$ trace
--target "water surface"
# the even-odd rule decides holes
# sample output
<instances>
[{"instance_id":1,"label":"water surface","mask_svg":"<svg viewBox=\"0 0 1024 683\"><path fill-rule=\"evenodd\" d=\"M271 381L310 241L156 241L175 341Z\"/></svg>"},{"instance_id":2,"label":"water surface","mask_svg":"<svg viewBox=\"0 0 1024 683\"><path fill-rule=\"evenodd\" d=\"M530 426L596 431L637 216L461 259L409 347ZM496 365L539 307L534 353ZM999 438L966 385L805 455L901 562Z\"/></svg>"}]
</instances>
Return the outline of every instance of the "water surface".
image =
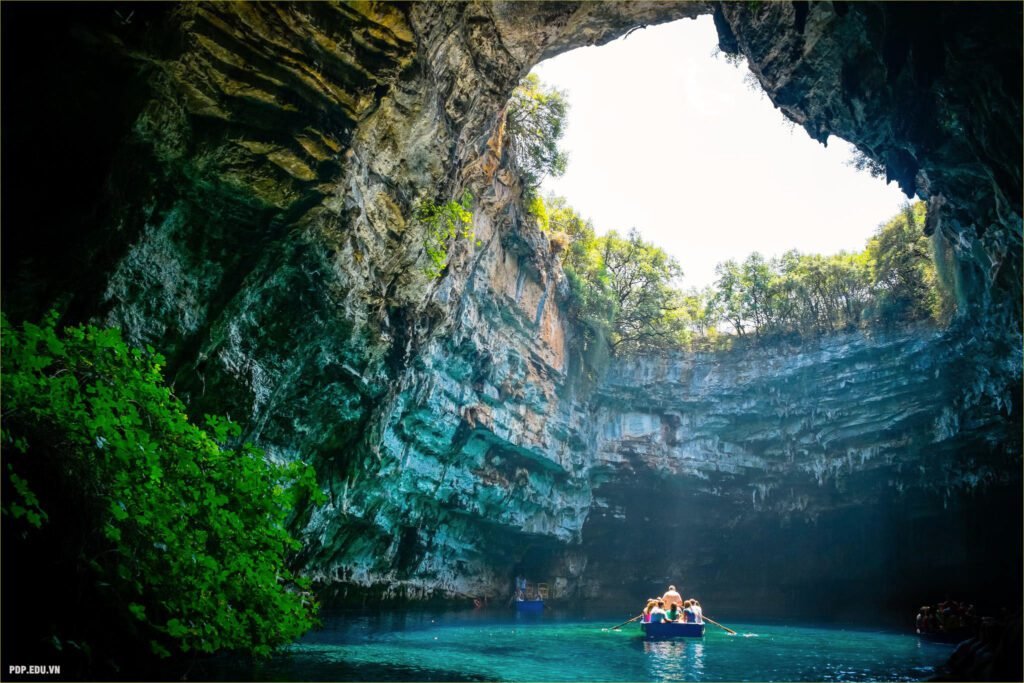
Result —
<instances>
[{"instance_id":1,"label":"water surface","mask_svg":"<svg viewBox=\"0 0 1024 683\"><path fill-rule=\"evenodd\" d=\"M222 659L202 674L207 678L264 680L513 681L662 681L685 680L732 681L896 681L925 679L952 654L952 646L919 641L915 636L884 631L787 624L727 623L740 634L732 636L708 623L704 639L646 642L635 622L615 631L608 628L623 620L620 614L589 616L560 612L531 616L496 610L438 613L431 612L324 615L324 626L268 661L253 663Z\"/></svg>"}]
</instances>

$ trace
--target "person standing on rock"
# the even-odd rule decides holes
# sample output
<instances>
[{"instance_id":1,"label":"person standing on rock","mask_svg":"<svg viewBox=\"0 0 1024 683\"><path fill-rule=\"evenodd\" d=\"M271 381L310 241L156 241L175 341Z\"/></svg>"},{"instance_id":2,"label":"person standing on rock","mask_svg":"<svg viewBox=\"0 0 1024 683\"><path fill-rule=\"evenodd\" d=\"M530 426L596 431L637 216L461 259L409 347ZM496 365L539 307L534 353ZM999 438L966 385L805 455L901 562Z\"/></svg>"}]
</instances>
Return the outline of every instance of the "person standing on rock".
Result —
<instances>
[{"instance_id":1,"label":"person standing on rock","mask_svg":"<svg viewBox=\"0 0 1024 683\"><path fill-rule=\"evenodd\" d=\"M670 585L667 592L663 595L662 599L666 607L675 604L682 608L683 602L680 593L677 592L674 585Z\"/></svg>"}]
</instances>

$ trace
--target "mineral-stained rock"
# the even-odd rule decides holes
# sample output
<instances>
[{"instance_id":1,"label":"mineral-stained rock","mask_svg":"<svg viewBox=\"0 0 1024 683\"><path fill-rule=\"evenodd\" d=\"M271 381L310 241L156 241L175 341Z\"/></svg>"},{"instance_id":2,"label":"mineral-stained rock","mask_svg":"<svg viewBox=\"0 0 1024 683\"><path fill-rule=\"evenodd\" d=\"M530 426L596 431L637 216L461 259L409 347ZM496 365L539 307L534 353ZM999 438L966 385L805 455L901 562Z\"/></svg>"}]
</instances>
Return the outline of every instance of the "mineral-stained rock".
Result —
<instances>
[{"instance_id":1,"label":"mineral-stained rock","mask_svg":"<svg viewBox=\"0 0 1024 683\"><path fill-rule=\"evenodd\" d=\"M876 3L476 2L390 3L148 3L45 14L38 7L4 3L4 306L17 319L58 304L68 320L90 319L119 326L133 343L151 343L167 354L176 391L194 411L228 413L275 458L313 462L329 500L309 518L302 561L328 591L395 596L502 594L517 563L562 595L649 592L649 583L680 575L724 605L756 597L767 605L809 603L827 593L848 596L893 573L928 572L934 584L967 586L972 572L996 587L1020 585L1020 531L974 532L1020 506L1020 7ZM901 186L931 200L929 229L941 231L958 255L963 318L953 330L841 337L789 353L758 351L615 361L602 382L583 361L565 309L566 282L548 241L522 209L520 184L503 155L502 109L517 81L539 60L576 46L607 42L635 27L712 12L726 51L743 53L771 99L818 140L839 134L885 165ZM425 225L415 219L416 207L459 197L465 189L474 195L473 238L452 244L449 267L437 281L423 274ZM765 568L755 585L737 580L756 565ZM885 594L894 596L911 582L899 578ZM863 542L838 543L852 532Z\"/></svg>"}]
</instances>

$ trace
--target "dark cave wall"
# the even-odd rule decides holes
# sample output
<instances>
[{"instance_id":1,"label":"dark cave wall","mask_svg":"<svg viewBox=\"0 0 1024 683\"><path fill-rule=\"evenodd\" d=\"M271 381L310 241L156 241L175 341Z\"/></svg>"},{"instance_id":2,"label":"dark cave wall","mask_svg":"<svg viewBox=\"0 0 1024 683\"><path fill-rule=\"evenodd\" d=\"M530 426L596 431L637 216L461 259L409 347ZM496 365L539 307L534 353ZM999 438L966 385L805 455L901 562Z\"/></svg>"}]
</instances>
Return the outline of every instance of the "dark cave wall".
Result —
<instances>
[{"instance_id":1,"label":"dark cave wall","mask_svg":"<svg viewBox=\"0 0 1024 683\"><path fill-rule=\"evenodd\" d=\"M581 534L588 563L573 587L583 595L625 598L655 592L672 582L726 613L860 620L959 594L988 606L1017 604L1021 581L1020 489L1021 409L1014 396L1019 386L1019 368L997 381L979 368L1007 351L978 347L970 326L940 331L921 328L900 333L839 335L801 347L800 353L774 348L726 353L625 359L615 362L591 402L598 427L594 448L594 505Z\"/></svg>"},{"instance_id":2,"label":"dark cave wall","mask_svg":"<svg viewBox=\"0 0 1024 683\"><path fill-rule=\"evenodd\" d=\"M899 495L892 491L872 501L851 504L834 495L838 507L811 516L765 512L757 515L710 495L696 493L683 481L643 478L624 486L606 486L596 492L618 510L614 517L599 510L589 518L583 534L583 552L589 560L579 586L579 595L625 605L662 592L667 584L676 584L687 597L698 597L715 618L794 618L821 621L876 623L889 620L894 627L907 628L916 606L950 598L974 602L984 614L1020 604L1021 548L1020 485L993 485L948 497L937 491L915 490ZM853 478L851 489L862 483Z\"/></svg>"},{"instance_id":3,"label":"dark cave wall","mask_svg":"<svg viewBox=\"0 0 1024 683\"><path fill-rule=\"evenodd\" d=\"M319 581L387 596L472 595L503 592L516 562L550 573L564 594L640 589L628 580L638 504L664 490L704 501L682 528L710 551L677 569L697 586L737 585L758 559L743 539L779 537L825 558L798 575L780 558L757 587L718 595L721 604L796 604L849 574L848 551L834 544L836 527L894 536L877 542L872 568L893 557L908 526L886 526L903 515L934 521L954 549L961 518L996 525L1019 511L1020 397L1020 6L871 3L495 3L123 4L62 6L3 3L3 307L13 319L34 318L56 305L66 320L119 325L132 343L151 343L167 355L175 389L195 413L226 412L274 456L314 462L329 499L307 528L303 562ZM564 313L564 278L545 236L523 215L519 182L503 162L500 112L515 83L539 60L575 46L606 42L634 27L714 12L724 48L745 54L771 99L817 139L839 134L888 166L891 177L930 201L928 230L940 230L959 256L964 318L946 342L925 331L902 351L861 341L834 350L837 372L854 382L834 399L863 407L862 422L800 453L791 432L828 433L810 403L823 380L808 382L787 419L776 422L777 396L734 385L735 403L690 405L676 387L615 375L595 395L581 391L573 330ZM436 282L422 276L423 228L411 218L419 201L443 202L466 189L473 192L475 242L454 247L450 269ZM1020 574L1020 550L978 535L944 573L952 584L979 565L1010 567L993 585ZM886 449L906 451L909 468L935 450L938 464L924 477L870 475L879 459L854 443L887 420ZM633 411L673 440L609 438L608 424L627 424ZM900 357L907 382L887 403L872 403L875 373L885 373L900 387ZM650 562L651 581L675 574L674 558ZM733 448L710 447L722 424L736 432ZM663 406L635 405L637 393L662 391ZM728 473L712 485L700 478L711 461ZM865 569L849 586L863 586L883 573ZM922 381L924 368L945 381ZM837 471L852 468L841 490Z\"/></svg>"}]
</instances>

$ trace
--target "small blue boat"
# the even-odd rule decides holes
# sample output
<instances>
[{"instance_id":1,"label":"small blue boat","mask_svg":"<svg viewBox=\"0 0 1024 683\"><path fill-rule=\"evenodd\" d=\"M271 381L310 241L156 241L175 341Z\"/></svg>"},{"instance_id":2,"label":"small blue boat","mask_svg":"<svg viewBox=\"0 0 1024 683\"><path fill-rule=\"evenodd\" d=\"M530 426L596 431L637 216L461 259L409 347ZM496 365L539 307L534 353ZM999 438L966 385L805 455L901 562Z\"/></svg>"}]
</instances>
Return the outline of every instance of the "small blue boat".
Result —
<instances>
[{"instance_id":1,"label":"small blue boat","mask_svg":"<svg viewBox=\"0 0 1024 683\"><path fill-rule=\"evenodd\" d=\"M699 638L704 636L705 624L701 623L683 622L654 622L650 623L641 623L641 627L647 639L659 639L683 637Z\"/></svg>"},{"instance_id":2,"label":"small blue boat","mask_svg":"<svg viewBox=\"0 0 1024 683\"><path fill-rule=\"evenodd\" d=\"M518 612L529 613L539 613L543 612L544 606L544 599L537 599L535 600L516 600L516 608Z\"/></svg>"}]
</instances>

